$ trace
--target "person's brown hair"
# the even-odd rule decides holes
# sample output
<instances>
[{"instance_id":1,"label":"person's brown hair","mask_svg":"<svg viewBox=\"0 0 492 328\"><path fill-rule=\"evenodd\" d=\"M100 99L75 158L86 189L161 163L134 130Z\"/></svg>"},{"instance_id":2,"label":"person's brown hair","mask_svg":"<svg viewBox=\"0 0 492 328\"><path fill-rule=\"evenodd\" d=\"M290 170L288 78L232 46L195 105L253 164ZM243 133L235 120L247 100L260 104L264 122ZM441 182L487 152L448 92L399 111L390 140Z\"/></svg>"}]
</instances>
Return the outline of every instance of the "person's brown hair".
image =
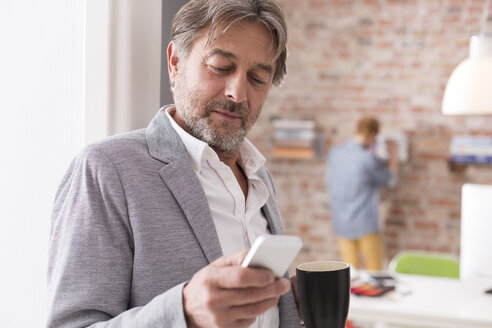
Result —
<instances>
[{"instance_id":1,"label":"person's brown hair","mask_svg":"<svg viewBox=\"0 0 492 328\"><path fill-rule=\"evenodd\" d=\"M176 45L181 56L186 58L191 50L194 41L201 36L206 28L209 28L207 44L224 33L232 24L244 19L262 24L270 32L273 41L276 64L273 80L273 84L277 85L281 83L286 73L286 63L287 52L286 48L287 38L287 28L284 15L280 7L272 0L191 0L181 8L174 18L172 25L171 39Z\"/></svg>"},{"instance_id":2,"label":"person's brown hair","mask_svg":"<svg viewBox=\"0 0 492 328\"><path fill-rule=\"evenodd\" d=\"M363 137L373 136L377 135L379 133L380 125L379 121L376 119L372 117L364 117L359 120L357 124L356 132L359 134L365 136Z\"/></svg>"}]
</instances>

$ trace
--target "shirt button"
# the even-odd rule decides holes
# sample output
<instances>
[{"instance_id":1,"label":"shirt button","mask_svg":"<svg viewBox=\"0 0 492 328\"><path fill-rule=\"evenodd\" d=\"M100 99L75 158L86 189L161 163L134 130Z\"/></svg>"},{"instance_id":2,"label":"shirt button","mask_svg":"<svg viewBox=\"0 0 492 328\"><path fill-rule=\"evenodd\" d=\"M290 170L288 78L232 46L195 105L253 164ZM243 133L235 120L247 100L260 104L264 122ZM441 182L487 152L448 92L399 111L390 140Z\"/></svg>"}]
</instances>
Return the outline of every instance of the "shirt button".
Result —
<instances>
[{"instance_id":1,"label":"shirt button","mask_svg":"<svg viewBox=\"0 0 492 328\"><path fill-rule=\"evenodd\" d=\"M198 166L195 162L194 164L194 168L196 172L198 170Z\"/></svg>"},{"instance_id":2,"label":"shirt button","mask_svg":"<svg viewBox=\"0 0 492 328\"><path fill-rule=\"evenodd\" d=\"M213 151L209 149L207 151L207 155L209 156L213 156Z\"/></svg>"}]
</instances>

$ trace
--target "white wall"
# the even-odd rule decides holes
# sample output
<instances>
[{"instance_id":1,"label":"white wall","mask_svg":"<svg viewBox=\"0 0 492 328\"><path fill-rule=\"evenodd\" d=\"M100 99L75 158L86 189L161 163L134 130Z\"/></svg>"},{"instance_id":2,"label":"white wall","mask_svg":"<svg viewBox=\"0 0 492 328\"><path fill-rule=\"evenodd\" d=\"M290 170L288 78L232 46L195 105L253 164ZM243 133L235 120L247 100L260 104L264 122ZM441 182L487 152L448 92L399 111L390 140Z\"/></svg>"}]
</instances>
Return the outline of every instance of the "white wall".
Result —
<instances>
[{"instance_id":1,"label":"white wall","mask_svg":"<svg viewBox=\"0 0 492 328\"><path fill-rule=\"evenodd\" d=\"M0 0L0 9L0 279L1 283L0 312L0 327L44 327L46 298L45 287L45 278L51 207L57 186L71 159L83 144L83 67L84 1L50 0L46 1L30 0Z\"/></svg>"},{"instance_id":2,"label":"white wall","mask_svg":"<svg viewBox=\"0 0 492 328\"><path fill-rule=\"evenodd\" d=\"M157 112L160 106L161 54L161 30L162 2L154 0L86 0L86 77L85 81L86 93L85 119L87 123L84 132L84 142L89 143L98 140L105 136L146 127Z\"/></svg>"},{"instance_id":3,"label":"white wall","mask_svg":"<svg viewBox=\"0 0 492 328\"><path fill-rule=\"evenodd\" d=\"M112 134L146 126L159 107L160 89L161 1L149 0L87 0L77 1L55 0L0 0L0 280L2 284L0 302L0 327L43 327L46 315L46 287L47 251L52 205L57 187L71 160L84 144Z\"/></svg>"},{"instance_id":4,"label":"white wall","mask_svg":"<svg viewBox=\"0 0 492 328\"><path fill-rule=\"evenodd\" d=\"M108 103L109 113L108 127L110 134L118 133L146 127L157 112L160 106L161 54L161 30L162 2L154 0L110 0L110 29L109 78L110 83Z\"/></svg>"}]
</instances>

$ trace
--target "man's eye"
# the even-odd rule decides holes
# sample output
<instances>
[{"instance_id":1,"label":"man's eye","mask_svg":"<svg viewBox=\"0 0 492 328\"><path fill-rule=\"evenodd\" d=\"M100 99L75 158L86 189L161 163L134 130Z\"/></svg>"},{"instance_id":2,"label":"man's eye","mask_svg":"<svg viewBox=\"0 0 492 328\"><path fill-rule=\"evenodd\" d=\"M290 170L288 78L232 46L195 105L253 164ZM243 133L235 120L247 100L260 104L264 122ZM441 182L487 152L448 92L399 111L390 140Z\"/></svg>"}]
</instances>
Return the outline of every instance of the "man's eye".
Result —
<instances>
[{"instance_id":1,"label":"man's eye","mask_svg":"<svg viewBox=\"0 0 492 328\"><path fill-rule=\"evenodd\" d=\"M266 84L266 81L257 77L251 76L250 78L253 84L257 85L258 86L262 86Z\"/></svg>"},{"instance_id":2,"label":"man's eye","mask_svg":"<svg viewBox=\"0 0 492 328\"><path fill-rule=\"evenodd\" d=\"M230 71L232 69L229 67L219 67L210 65L211 68L216 72L222 73L226 73Z\"/></svg>"}]
</instances>

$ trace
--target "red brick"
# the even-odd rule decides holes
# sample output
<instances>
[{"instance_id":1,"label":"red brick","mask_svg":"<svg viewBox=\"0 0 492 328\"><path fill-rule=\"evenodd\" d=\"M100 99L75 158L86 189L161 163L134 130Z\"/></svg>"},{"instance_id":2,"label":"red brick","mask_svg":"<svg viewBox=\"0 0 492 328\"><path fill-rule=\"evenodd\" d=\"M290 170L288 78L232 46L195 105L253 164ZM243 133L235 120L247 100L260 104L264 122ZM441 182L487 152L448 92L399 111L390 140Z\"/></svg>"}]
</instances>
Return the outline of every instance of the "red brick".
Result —
<instances>
[{"instance_id":1,"label":"red brick","mask_svg":"<svg viewBox=\"0 0 492 328\"><path fill-rule=\"evenodd\" d=\"M429 205L439 207L441 207L456 208L457 204L458 203L454 200L446 199L432 199L429 201Z\"/></svg>"},{"instance_id":2,"label":"red brick","mask_svg":"<svg viewBox=\"0 0 492 328\"><path fill-rule=\"evenodd\" d=\"M439 224L435 222L424 221L420 220L416 220L414 223L414 227L424 230L430 230L437 231L439 228Z\"/></svg>"}]
</instances>

